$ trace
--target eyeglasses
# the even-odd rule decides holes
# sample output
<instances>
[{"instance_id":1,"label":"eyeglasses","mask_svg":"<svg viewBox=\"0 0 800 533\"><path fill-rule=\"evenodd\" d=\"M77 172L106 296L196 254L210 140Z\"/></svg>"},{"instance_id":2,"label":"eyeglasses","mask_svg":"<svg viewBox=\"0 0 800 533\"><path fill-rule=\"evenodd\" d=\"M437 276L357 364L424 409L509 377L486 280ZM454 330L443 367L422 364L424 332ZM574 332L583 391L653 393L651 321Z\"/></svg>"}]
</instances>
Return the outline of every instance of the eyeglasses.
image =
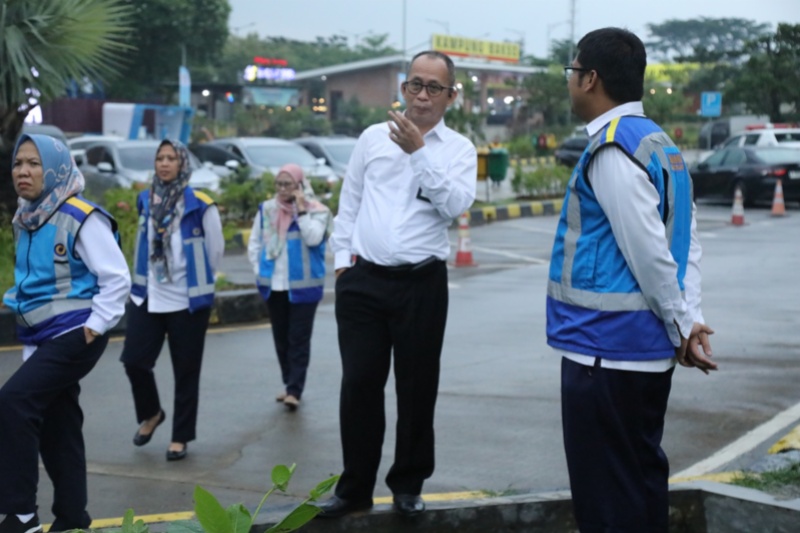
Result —
<instances>
[{"instance_id":1,"label":"eyeglasses","mask_svg":"<svg viewBox=\"0 0 800 533\"><path fill-rule=\"evenodd\" d=\"M572 74L572 71L585 72L589 72L595 69L593 69L578 67L566 66L565 65L564 70L565 77L568 81Z\"/></svg>"},{"instance_id":2,"label":"eyeglasses","mask_svg":"<svg viewBox=\"0 0 800 533\"><path fill-rule=\"evenodd\" d=\"M275 184L276 189L293 189L295 185L296 184L292 181L285 181L287 182L280 181L276 181Z\"/></svg>"},{"instance_id":3,"label":"eyeglasses","mask_svg":"<svg viewBox=\"0 0 800 533\"><path fill-rule=\"evenodd\" d=\"M428 84L424 84L419 81L407 81L402 84L411 94L416 95L420 93L424 87L427 91L428 95L432 97L438 96L445 89L452 91L455 87L446 87L434 82Z\"/></svg>"}]
</instances>

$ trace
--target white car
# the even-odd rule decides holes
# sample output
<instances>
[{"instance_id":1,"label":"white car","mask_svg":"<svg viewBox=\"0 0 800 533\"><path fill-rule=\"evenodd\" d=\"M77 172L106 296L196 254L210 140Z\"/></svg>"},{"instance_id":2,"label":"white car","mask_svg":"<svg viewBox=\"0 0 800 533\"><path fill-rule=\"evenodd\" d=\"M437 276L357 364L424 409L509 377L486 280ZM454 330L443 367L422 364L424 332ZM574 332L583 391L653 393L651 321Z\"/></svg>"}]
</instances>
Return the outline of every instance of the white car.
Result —
<instances>
[{"instance_id":1,"label":"white car","mask_svg":"<svg viewBox=\"0 0 800 533\"><path fill-rule=\"evenodd\" d=\"M286 164L293 163L300 166L309 182L320 181L326 183L326 188L330 191L339 180L335 172L326 164L324 159L312 156L308 151L297 144L283 139L262 137L238 137L218 139L207 143L221 147L244 159L251 169L251 176L258 177L267 171L276 176L281 167Z\"/></svg>"},{"instance_id":2,"label":"white car","mask_svg":"<svg viewBox=\"0 0 800 533\"><path fill-rule=\"evenodd\" d=\"M765 127L761 128L748 130L731 137L722 144L721 148L752 146L776 146L792 148L800 148L800 128L776 128Z\"/></svg>"},{"instance_id":3,"label":"white car","mask_svg":"<svg viewBox=\"0 0 800 533\"><path fill-rule=\"evenodd\" d=\"M331 167L340 178L344 178L350 158L358 139L351 137L343 136L315 137L311 136L294 139L294 142L302 146L311 153L314 157L324 159L327 165Z\"/></svg>"}]
</instances>

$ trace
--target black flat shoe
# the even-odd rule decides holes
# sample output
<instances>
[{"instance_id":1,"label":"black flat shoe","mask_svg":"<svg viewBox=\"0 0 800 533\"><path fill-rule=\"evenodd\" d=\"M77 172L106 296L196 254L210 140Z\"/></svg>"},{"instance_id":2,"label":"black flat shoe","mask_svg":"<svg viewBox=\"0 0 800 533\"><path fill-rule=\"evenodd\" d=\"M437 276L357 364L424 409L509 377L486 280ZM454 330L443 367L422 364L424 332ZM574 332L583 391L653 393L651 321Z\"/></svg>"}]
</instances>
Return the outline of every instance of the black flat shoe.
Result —
<instances>
[{"instance_id":1,"label":"black flat shoe","mask_svg":"<svg viewBox=\"0 0 800 533\"><path fill-rule=\"evenodd\" d=\"M166 461L176 461L184 459L188 453L188 445L184 443L184 448L179 451L167 450L166 455Z\"/></svg>"},{"instance_id":2,"label":"black flat shoe","mask_svg":"<svg viewBox=\"0 0 800 533\"><path fill-rule=\"evenodd\" d=\"M134 436L133 441L134 446L142 446L146 444L150 441L158 426L162 424L166 417L165 411L161 410L159 419L152 431L146 435L141 434L138 429Z\"/></svg>"},{"instance_id":3,"label":"black flat shoe","mask_svg":"<svg viewBox=\"0 0 800 533\"><path fill-rule=\"evenodd\" d=\"M373 505L372 499L354 500L348 500L340 498L334 495L324 502L315 505L322 510L316 516L316 518L338 518L354 512L371 509Z\"/></svg>"},{"instance_id":4,"label":"black flat shoe","mask_svg":"<svg viewBox=\"0 0 800 533\"><path fill-rule=\"evenodd\" d=\"M420 495L395 494L394 497L394 503L393 507L395 511L404 516L411 517L418 515L425 511L425 504Z\"/></svg>"}]
</instances>

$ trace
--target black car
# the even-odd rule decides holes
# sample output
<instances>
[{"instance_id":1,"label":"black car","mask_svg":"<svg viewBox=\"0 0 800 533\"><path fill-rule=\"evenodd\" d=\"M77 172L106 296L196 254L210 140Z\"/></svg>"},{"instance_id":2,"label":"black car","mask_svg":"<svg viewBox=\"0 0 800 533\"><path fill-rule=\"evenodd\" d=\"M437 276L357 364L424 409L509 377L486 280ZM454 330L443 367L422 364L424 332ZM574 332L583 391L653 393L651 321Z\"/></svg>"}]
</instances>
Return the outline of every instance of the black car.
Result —
<instances>
[{"instance_id":1,"label":"black car","mask_svg":"<svg viewBox=\"0 0 800 533\"><path fill-rule=\"evenodd\" d=\"M737 186L741 189L745 206L752 206L758 201L769 201L773 199L776 182L781 179L785 200L800 200L800 150L792 148L764 147L745 146L724 148L716 151L691 169L695 198L702 198L732 200Z\"/></svg>"},{"instance_id":2,"label":"black car","mask_svg":"<svg viewBox=\"0 0 800 533\"><path fill-rule=\"evenodd\" d=\"M556 150L554 154L557 162L570 167L574 167L577 163L589 142L589 138L584 136L577 137L571 137L565 140Z\"/></svg>"}]
</instances>

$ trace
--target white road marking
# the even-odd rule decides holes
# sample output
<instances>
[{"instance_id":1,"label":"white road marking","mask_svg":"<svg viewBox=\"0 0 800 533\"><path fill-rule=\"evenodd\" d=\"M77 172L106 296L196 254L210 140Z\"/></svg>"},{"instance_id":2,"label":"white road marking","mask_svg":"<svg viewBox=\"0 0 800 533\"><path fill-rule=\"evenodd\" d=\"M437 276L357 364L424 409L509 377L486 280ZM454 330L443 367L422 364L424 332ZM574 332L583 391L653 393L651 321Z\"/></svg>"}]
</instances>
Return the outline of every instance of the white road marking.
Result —
<instances>
[{"instance_id":1,"label":"white road marking","mask_svg":"<svg viewBox=\"0 0 800 533\"><path fill-rule=\"evenodd\" d=\"M737 440L707 458L672 476L674 478L692 477L706 474L728 463L738 457L752 450L763 442L771 435L785 427L796 423L800 416L800 402L778 414L770 420L750 431Z\"/></svg>"},{"instance_id":2,"label":"white road marking","mask_svg":"<svg viewBox=\"0 0 800 533\"><path fill-rule=\"evenodd\" d=\"M550 235L555 236L555 228L548 229L533 227L516 223L510 222L504 222L504 225L521 231L533 233L541 233Z\"/></svg>"},{"instance_id":3,"label":"white road marking","mask_svg":"<svg viewBox=\"0 0 800 533\"><path fill-rule=\"evenodd\" d=\"M484 253L502 256L522 261L528 264L535 264L540 265L545 264L549 264L549 260L544 260L502 250L471 245L470 248L474 251L478 251ZM450 241L451 248L457 249L457 243Z\"/></svg>"}]
</instances>

